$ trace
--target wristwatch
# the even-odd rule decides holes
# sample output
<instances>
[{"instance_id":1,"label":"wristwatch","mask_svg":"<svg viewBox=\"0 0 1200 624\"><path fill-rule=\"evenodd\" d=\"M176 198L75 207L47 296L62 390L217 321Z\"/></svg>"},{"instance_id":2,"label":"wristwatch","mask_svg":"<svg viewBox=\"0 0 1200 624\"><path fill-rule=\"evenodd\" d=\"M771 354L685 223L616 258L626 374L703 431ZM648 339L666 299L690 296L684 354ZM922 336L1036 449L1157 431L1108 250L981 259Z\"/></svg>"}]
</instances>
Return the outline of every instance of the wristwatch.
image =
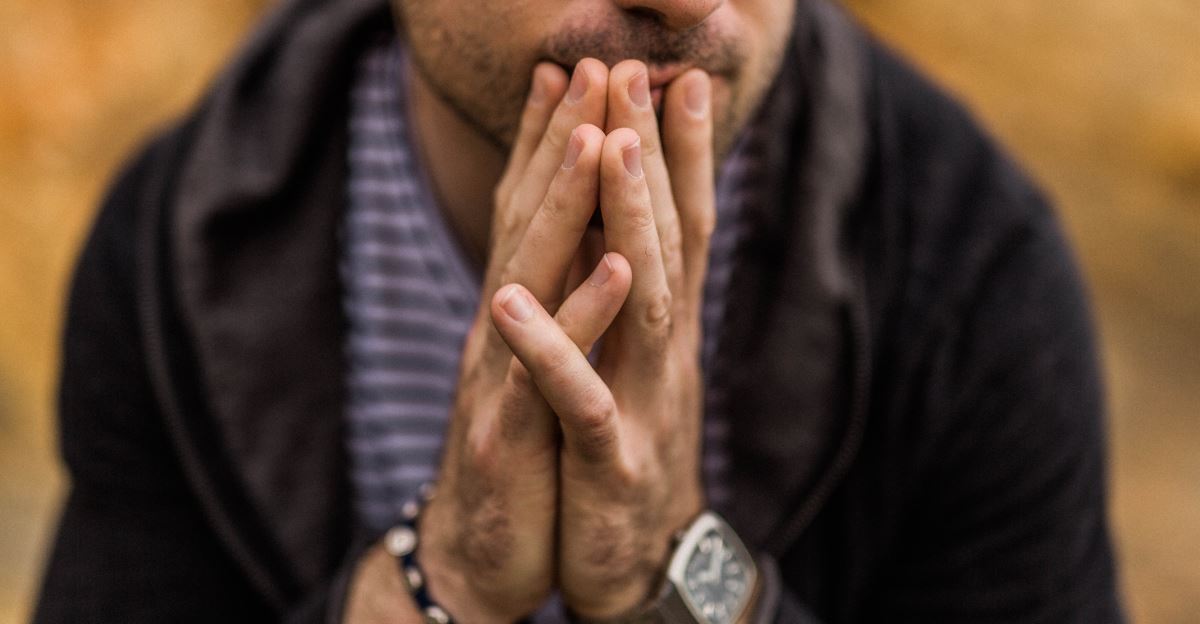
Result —
<instances>
[{"instance_id":1,"label":"wristwatch","mask_svg":"<svg viewBox=\"0 0 1200 624\"><path fill-rule=\"evenodd\" d=\"M606 620L578 620L593 624L733 624L747 620L758 579L758 571L753 558L731 527L716 513L706 510L677 535L663 586L653 599L634 613Z\"/></svg>"},{"instance_id":2,"label":"wristwatch","mask_svg":"<svg viewBox=\"0 0 1200 624\"><path fill-rule=\"evenodd\" d=\"M667 569L666 585L659 600L665 623L733 624L740 621L751 606L751 601L757 582L757 570L754 559L732 528L716 513L707 510L699 516L682 532Z\"/></svg>"}]
</instances>

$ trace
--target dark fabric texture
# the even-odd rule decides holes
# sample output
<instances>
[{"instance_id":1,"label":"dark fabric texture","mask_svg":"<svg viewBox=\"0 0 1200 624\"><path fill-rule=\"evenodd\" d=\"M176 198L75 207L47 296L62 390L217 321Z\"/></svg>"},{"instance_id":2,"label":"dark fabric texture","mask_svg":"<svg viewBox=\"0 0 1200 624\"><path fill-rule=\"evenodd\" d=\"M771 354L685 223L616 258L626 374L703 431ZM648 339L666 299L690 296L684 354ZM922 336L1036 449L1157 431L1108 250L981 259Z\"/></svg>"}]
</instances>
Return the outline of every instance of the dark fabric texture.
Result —
<instances>
[{"instance_id":1,"label":"dark fabric texture","mask_svg":"<svg viewBox=\"0 0 1200 624\"><path fill-rule=\"evenodd\" d=\"M774 621L1121 622L1106 515L1103 395L1085 294L1053 213L1031 184L956 105L822 1L801 1L790 52L759 117L773 129L765 202L739 254L720 351L731 358L730 397L733 500L723 512L749 545L778 564ZM68 307L60 401L62 449L72 483L35 616L35 622L340 621L348 575L371 536L353 526L343 437L344 371L336 222L345 209L346 107L354 61L374 36L393 25L385 0L294 0L270 18L187 121L155 141L122 176L102 208L76 271Z\"/></svg>"}]
</instances>

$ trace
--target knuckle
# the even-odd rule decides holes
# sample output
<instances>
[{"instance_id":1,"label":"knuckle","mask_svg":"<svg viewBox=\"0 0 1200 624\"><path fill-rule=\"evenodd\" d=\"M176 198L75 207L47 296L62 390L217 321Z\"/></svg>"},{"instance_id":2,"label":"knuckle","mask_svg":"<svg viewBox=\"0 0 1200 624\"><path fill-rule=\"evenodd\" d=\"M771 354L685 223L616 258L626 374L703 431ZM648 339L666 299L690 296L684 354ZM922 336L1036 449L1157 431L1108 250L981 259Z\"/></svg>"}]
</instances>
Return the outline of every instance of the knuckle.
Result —
<instances>
[{"instance_id":1,"label":"knuckle","mask_svg":"<svg viewBox=\"0 0 1200 624\"><path fill-rule=\"evenodd\" d=\"M487 432L476 428L468 434L465 444L464 459L471 473L475 475L493 475L497 470L500 463L499 453L495 438Z\"/></svg>"},{"instance_id":2,"label":"knuckle","mask_svg":"<svg viewBox=\"0 0 1200 624\"><path fill-rule=\"evenodd\" d=\"M581 401L580 412L577 416L577 420L582 430L588 433L594 438L606 437L610 429L609 424L615 409L612 397L608 393L592 392Z\"/></svg>"},{"instance_id":3,"label":"knuckle","mask_svg":"<svg viewBox=\"0 0 1200 624\"><path fill-rule=\"evenodd\" d=\"M639 202L632 202L626 205L623 211L623 215L629 227L634 233L640 234L658 230L652 210L649 205Z\"/></svg>"},{"instance_id":4,"label":"knuckle","mask_svg":"<svg viewBox=\"0 0 1200 624\"><path fill-rule=\"evenodd\" d=\"M660 238L661 249L664 260L669 262L679 258L682 253L682 236L680 226L677 221L672 221L664 225Z\"/></svg>"},{"instance_id":5,"label":"knuckle","mask_svg":"<svg viewBox=\"0 0 1200 624\"><path fill-rule=\"evenodd\" d=\"M605 403L601 399L594 407L588 406L575 416L574 427L578 437L579 444L578 453L580 458L587 462L595 464L611 464L611 456L612 450L616 445L616 432L613 426L613 411L605 407Z\"/></svg>"},{"instance_id":6,"label":"knuckle","mask_svg":"<svg viewBox=\"0 0 1200 624\"><path fill-rule=\"evenodd\" d=\"M673 298L670 292L663 292L651 298L645 305L643 316L643 322L650 327L662 327L670 324L670 312Z\"/></svg>"},{"instance_id":7,"label":"knuckle","mask_svg":"<svg viewBox=\"0 0 1200 624\"><path fill-rule=\"evenodd\" d=\"M672 296L668 291L653 297L644 305L640 319L647 335L653 340L665 342L670 333L672 322Z\"/></svg>"},{"instance_id":8,"label":"knuckle","mask_svg":"<svg viewBox=\"0 0 1200 624\"><path fill-rule=\"evenodd\" d=\"M619 461L610 472L610 477L613 481L615 487L622 492L638 492L643 490L646 485L646 480L644 476L637 468L626 461Z\"/></svg>"},{"instance_id":9,"label":"knuckle","mask_svg":"<svg viewBox=\"0 0 1200 624\"><path fill-rule=\"evenodd\" d=\"M497 189L497 197L495 203L496 208L493 217L491 239L496 240L513 240L522 235L524 227L523 221L516 212L512 210L506 198L499 195L501 191Z\"/></svg>"},{"instance_id":10,"label":"knuckle","mask_svg":"<svg viewBox=\"0 0 1200 624\"><path fill-rule=\"evenodd\" d=\"M497 241L511 241L515 244L524 234L525 224L514 215L509 213L501 214L496 230L492 237Z\"/></svg>"}]
</instances>

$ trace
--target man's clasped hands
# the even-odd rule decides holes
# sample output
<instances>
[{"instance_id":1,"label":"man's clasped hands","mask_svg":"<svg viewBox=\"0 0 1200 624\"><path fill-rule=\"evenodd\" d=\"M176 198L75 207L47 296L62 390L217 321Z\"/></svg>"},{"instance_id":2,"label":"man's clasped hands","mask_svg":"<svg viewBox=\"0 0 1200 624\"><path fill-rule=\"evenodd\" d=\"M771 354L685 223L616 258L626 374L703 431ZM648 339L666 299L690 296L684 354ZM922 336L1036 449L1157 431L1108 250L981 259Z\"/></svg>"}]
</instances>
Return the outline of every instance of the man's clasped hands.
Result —
<instances>
[{"instance_id":1,"label":"man's clasped hands","mask_svg":"<svg viewBox=\"0 0 1200 624\"><path fill-rule=\"evenodd\" d=\"M459 383L435 495L421 514L418 558L432 597L460 622L512 622L532 613L558 588L567 607L582 617L603 618L631 612L646 602L661 581L673 536L704 508L699 456L703 392L700 366L702 297L710 236L715 224L712 87L709 75L695 68L678 76L663 89L660 129L645 64L626 60L610 68L596 59L583 59L570 77L556 64L538 64L506 169L497 188L481 307L465 344ZM369 588L397 584L395 563L376 551L359 567L347 615L350 622L386 610L394 622L393 598L372 597ZM602 216L602 241L589 223L598 207Z\"/></svg>"}]
</instances>

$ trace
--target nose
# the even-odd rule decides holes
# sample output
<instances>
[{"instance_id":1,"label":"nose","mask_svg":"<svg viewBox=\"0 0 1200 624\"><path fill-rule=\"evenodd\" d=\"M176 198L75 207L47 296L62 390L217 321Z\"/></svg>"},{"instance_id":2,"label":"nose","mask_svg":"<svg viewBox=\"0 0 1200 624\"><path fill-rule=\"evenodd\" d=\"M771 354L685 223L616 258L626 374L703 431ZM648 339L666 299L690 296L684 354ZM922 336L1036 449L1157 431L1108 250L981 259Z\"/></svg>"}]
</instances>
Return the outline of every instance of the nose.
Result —
<instances>
[{"instance_id":1,"label":"nose","mask_svg":"<svg viewBox=\"0 0 1200 624\"><path fill-rule=\"evenodd\" d=\"M722 4L725 0L614 0L615 4L627 11L646 14L653 16L669 28L673 30L687 30L700 24Z\"/></svg>"}]
</instances>

